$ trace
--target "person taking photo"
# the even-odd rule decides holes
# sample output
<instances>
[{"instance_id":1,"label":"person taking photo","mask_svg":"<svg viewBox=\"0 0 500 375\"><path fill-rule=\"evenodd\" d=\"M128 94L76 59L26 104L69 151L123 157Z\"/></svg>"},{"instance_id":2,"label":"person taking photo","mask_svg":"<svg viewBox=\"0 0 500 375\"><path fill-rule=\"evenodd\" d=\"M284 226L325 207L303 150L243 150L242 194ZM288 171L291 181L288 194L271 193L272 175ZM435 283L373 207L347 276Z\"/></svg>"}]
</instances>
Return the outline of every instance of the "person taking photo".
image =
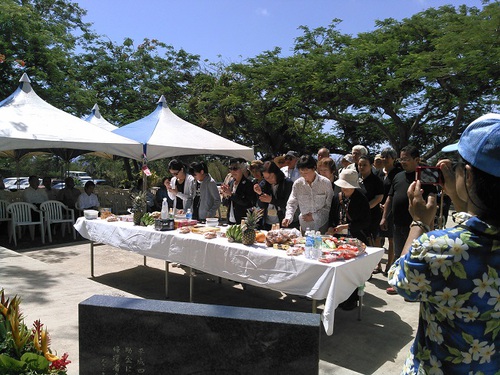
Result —
<instances>
[{"instance_id":1,"label":"person taking photo","mask_svg":"<svg viewBox=\"0 0 500 375\"><path fill-rule=\"evenodd\" d=\"M432 194L424 201L421 181L414 181L408 189L409 211L413 220L401 257L397 259L389 271L389 283L407 300L420 302L419 325L416 336L403 370L403 374L429 373L452 374L498 374L500 359L500 214L500 201L497 194L500 189L500 114L488 114L471 123L463 133L458 143L444 148L445 152L458 151L456 157L437 162L444 175L444 190L450 196L457 211L456 218L458 225L453 228L431 231L436 211L436 197Z\"/></svg>"}]
</instances>

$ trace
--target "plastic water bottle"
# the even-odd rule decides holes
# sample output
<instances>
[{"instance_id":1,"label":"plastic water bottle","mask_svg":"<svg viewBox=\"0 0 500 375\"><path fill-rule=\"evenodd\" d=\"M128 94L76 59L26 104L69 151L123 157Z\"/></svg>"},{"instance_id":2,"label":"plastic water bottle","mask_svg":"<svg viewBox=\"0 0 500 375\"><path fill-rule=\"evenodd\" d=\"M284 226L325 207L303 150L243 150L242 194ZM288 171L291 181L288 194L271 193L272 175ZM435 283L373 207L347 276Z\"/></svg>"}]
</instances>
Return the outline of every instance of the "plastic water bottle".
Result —
<instances>
[{"instance_id":1,"label":"plastic water bottle","mask_svg":"<svg viewBox=\"0 0 500 375\"><path fill-rule=\"evenodd\" d=\"M314 245L312 253L311 258L317 260L321 257L322 253L322 239L320 231L316 231L315 235L314 236Z\"/></svg>"},{"instance_id":2,"label":"plastic water bottle","mask_svg":"<svg viewBox=\"0 0 500 375\"><path fill-rule=\"evenodd\" d=\"M161 212L161 216L160 216L162 220L167 220L168 218L168 212L169 210L167 198L163 198Z\"/></svg>"},{"instance_id":3,"label":"plastic water bottle","mask_svg":"<svg viewBox=\"0 0 500 375\"><path fill-rule=\"evenodd\" d=\"M311 231L308 227L305 232L306 239L305 240L305 252L304 254L307 259L310 259L312 255L312 252L314 245L313 231Z\"/></svg>"},{"instance_id":4,"label":"plastic water bottle","mask_svg":"<svg viewBox=\"0 0 500 375\"><path fill-rule=\"evenodd\" d=\"M189 220L193 219L192 218L192 211L191 209L187 209L186 215L186 219Z\"/></svg>"}]
</instances>

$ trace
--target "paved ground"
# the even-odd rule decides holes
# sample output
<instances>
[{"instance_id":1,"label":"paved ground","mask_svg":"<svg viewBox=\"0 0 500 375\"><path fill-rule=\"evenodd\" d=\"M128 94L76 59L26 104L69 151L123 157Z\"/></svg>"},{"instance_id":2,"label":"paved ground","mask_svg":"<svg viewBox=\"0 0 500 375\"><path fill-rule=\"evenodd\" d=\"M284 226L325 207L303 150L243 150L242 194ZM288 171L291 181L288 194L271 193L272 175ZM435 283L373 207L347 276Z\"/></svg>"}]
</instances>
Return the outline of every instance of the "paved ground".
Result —
<instances>
[{"instance_id":1,"label":"paved ground","mask_svg":"<svg viewBox=\"0 0 500 375\"><path fill-rule=\"evenodd\" d=\"M60 353L68 352L73 363L69 365L69 374L78 374L78 322L77 309L78 303L95 294L119 295L155 299L164 299L164 262L148 258L147 266L143 266L143 257L107 246L96 247L96 259L95 278L90 278L90 259L88 242L81 240L63 242L57 235L55 244L43 247L38 243L26 239L21 242L15 252L8 250L5 237L0 236L0 255L0 289L4 287L8 295L18 294L23 298L22 307L28 323L39 318L47 326L52 336L52 347ZM320 346L320 374L399 374L413 338L418 319L418 304L405 302L402 297L386 295L385 290L387 283L380 273L366 283L365 304L362 321L357 321L357 311L336 311L334 335L328 336L322 331ZM197 303L223 304L259 308L311 312L311 302L305 299L255 287L242 290L241 286L225 280L220 285L207 275L201 274L196 276L194 298ZM173 268L170 280L170 299L176 301L189 301L189 279L182 268Z\"/></svg>"}]
</instances>

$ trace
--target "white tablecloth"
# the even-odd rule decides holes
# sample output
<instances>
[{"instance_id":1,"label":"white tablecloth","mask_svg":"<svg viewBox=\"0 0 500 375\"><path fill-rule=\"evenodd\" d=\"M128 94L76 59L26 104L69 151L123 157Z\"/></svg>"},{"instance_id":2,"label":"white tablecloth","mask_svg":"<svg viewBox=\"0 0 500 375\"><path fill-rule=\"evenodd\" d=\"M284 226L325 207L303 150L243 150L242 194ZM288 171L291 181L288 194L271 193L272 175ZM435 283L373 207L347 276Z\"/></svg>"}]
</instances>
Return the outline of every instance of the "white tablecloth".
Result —
<instances>
[{"instance_id":1,"label":"white tablecloth","mask_svg":"<svg viewBox=\"0 0 500 375\"><path fill-rule=\"evenodd\" d=\"M266 247L263 243L250 246L229 242L223 237L208 240L198 234L182 234L177 231L156 232L152 227L135 226L129 222L108 222L100 220L87 220L82 217L76 221L75 228L83 237L98 243L102 243L149 257L177 263L214 275L240 282L319 300L325 299L325 308L321 316L327 335L333 334L334 312L339 303L347 299L354 290L368 280L373 270L383 256L383 248L367 248L366 254L347 261L339 261L327 264L307 259L303 256L288 256L285 251Z\"/></svg>"}]
</instances>

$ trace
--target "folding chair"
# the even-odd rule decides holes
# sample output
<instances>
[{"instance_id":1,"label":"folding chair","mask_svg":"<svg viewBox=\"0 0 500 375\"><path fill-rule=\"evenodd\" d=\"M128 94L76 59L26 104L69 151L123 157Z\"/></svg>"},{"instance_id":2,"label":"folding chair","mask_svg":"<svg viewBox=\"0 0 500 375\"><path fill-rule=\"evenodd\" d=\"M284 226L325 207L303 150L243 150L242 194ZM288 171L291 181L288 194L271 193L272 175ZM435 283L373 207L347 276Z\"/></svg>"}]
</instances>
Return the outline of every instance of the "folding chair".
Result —
<instances>
[{"instance_id":1,"label":"folding chair","mask_svg":"<svg viewBox=\"0 0 500 375\"><path fill-rule=\"evenodd\" d=\"M61 223L62 227L62 235L64 238L65 232L65 224L69 223L73 231L73 237L76 241L76 232L73 226L74 222L74 211L66 206L62 202L53 200L48 201L44 202L40 205L41 212L43 210L45 223L47 229L49 242L52 242L52 224Z\"/></svg>"},{"instance_id":2,"label":"folding chair","mask_svg":"<svg viewBox=\"0 0 500 375\"><path fill-rule=\"evenodd\" d=\"M43 216L43 212L39 210L36 206L30 203L24 202L15 202L7 205L7 211L11 216L11 229L9 237L9 244L13 237L15 246L17 246L17 236L16 229L20 237L21 232L20 230L22 226L29 226L30 233L32 241L34 239L34 235L35 225L40 225L41 238L44 245L45 239ZM38 212L40 216L38 221L33 221L32 216L32 212Z\"/></svg>"}]
</instances>

